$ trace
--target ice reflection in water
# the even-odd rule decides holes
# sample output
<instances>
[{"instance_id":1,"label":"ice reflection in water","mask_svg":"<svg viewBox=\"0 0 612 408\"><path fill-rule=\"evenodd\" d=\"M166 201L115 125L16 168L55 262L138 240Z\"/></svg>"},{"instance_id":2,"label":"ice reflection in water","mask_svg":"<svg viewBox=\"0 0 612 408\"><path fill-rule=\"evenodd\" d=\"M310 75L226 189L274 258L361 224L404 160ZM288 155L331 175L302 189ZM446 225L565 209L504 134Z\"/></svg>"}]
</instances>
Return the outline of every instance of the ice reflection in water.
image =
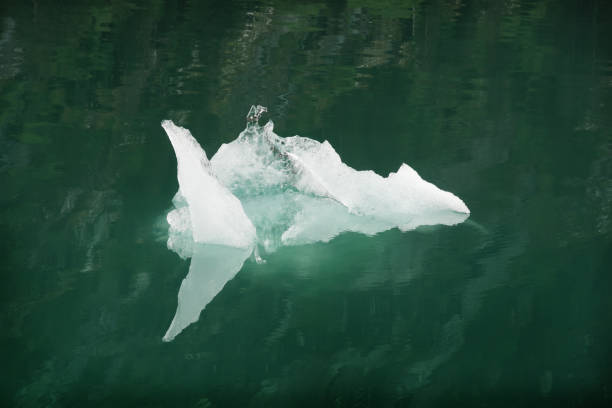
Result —
<instances>
[{"instance_id":1,"label":"ice reflection in water","mask_svg":"<svg viewBox=\"0 0 612 408\"><path fill-rule=\"evenodd\" d=\"M232 279L241 268L244 262L251 253L250 249L235 248L226 246L210 245L197 245L194 249L188 274L182 282L179 290L177 310L171 324L163 338L164 341L170 341L184 329L192 323L198 320L200 313L205 307L221 290L228 281Z\"/></svg>"},{"instance_id":2,"label":"ice reflection in water","mask_svg":"<svg viewBox=\"0 0 612 408\"><path fill-rule=\"evenodd\" d=\"M409 165L403 164L398 171L382 177L371 171L357 171L347 166L329 143L298 136L283 138L274 133L272 121L262 127L256 122L265 107L251 107L246 128L232 143L222 145L210 161L190 132L167 120L162 123L176 153L179 189L173 201L175 207L167 216L169 227L168 247L184 257L193 257L189 273L181 285L177 312L163 340L170 341L191 323L197 320L200 312L239 270L252 251L256 260L260 261L259 248L271 253L281 246L327 242L343 232L351 231L371 235L394 228L406 231L425 225L453 225L463 222L469 216L469 210L462 200L424 180Z\"/></svg>"}]
</instances>

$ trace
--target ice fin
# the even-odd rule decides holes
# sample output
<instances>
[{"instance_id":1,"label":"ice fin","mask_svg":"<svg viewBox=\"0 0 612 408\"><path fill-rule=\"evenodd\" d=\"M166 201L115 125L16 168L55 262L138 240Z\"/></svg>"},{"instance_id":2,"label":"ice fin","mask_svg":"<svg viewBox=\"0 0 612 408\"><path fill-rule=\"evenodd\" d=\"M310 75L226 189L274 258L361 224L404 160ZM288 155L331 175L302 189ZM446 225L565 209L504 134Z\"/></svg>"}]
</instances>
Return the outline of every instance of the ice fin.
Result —
<instances>
[{"instance_id":1,"label":"ice fin","mask_svg":"<svg viewBox=\"0 0 612 408\"><path fill-rule=\"evenodd\" d=\"M174 213L169 221L171 227L185 229L190 227L194 242L222 245L244 248L251 247L255 241L255 228L246 215L240 202L226 187L222 185L212 173L210 164L204 151L193 137L188 130L175 125L172 121L167 120L162 122L162 126L166 132L173 146L177 159L177 174L180 195L185 201L188 212ZM183 218L189 213L189 221Z\"/></svg>"}]
</instances>

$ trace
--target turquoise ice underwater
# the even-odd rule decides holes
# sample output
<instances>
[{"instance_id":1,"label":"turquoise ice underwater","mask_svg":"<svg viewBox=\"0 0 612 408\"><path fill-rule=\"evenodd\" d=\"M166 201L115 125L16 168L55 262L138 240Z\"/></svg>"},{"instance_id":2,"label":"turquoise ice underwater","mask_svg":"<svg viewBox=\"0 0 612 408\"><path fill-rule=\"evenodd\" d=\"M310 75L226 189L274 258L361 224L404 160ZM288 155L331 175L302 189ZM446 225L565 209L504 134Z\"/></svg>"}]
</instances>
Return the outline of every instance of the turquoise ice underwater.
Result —
<instances>
[{"instance_id":1,"label":"turquoise ice underwater","mask_svg":"<svg viewBox=\"0 0 612 408\"><path fill-rule=\"evenodd\" d=\"M221 145L211 160L188 130L166 120L161 123L176 153L179 189L172 201L173 207L166 216L168 227L167 247L183 258L191 258L190 270L180 286L176 313L162 340L171 341L187 327L197 321L202 310L236 274L252 253L255 261L264 262L259 253L270 253L282 246L327 242L343 232L354 232L371 235L394 228L406 231L429 225L456 225L467 219L471 211L460 198L422 179L414 169L403 163L396 172L383 177L372 171L358 171L345 164L330 143L297 136L283 138L274 133L272 121L261 127L256 120L249 120L245 129L230 143Z\"/></svg>"}]
</instances>

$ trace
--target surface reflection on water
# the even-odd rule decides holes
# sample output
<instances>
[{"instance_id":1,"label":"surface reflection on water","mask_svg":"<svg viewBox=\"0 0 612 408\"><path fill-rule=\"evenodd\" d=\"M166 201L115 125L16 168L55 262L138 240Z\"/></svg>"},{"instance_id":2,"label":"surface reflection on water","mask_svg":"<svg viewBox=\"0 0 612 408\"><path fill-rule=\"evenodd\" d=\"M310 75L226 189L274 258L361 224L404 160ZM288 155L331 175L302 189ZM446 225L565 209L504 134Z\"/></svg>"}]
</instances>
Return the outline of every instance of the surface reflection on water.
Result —
<instances>
[{"instance_id":1,"label":"surface reflection on water","mask_svg":"<svg viewBox=\"0 0 612 408\"><path fill-rule=\"evenodd\" d=\"M228 281L234 277L252 252L250 248L244 249L213 245L199 245L194 247L188 274L182 282L179 290L177 310L171 324L163 338L164 341L170 341L186 327L192 323L198 320L200 313L209 302L218 294Z\"/></svg>"}]
</instances>

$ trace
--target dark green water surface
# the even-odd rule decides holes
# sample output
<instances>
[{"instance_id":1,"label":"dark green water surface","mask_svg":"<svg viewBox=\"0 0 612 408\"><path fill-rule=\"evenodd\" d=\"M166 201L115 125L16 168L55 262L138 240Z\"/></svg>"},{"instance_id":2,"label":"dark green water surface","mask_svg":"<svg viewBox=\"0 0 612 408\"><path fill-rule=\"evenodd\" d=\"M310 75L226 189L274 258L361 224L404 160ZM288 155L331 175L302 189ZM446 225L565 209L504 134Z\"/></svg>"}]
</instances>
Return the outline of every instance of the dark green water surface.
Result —
<instances>
[{"instance_id":1,"label":"dark green water surface","mask_svg":"<svg viewBox=\"0 0 612 408\"><path fill-rule=\"evenodd\" d=\"M245 407L612 406L612 1L347 0L334 2L274 1L1 1L0 14L0 405L26 407ZM277 133L330 141L347 165L386 175L406 162L432 183L461 197L473 212L461 225L429 227L403 233L394 229L372 237L347 232L328 243L280 248L261 265L249 260L193 323L171 343L161 341L177 307L177 292L190 264L166 248L165 216L177 187L175 155L159 123L166 118L190 129L209 155L240 132L250 104L267 105Z\"/></svg>"}]
</instances>

